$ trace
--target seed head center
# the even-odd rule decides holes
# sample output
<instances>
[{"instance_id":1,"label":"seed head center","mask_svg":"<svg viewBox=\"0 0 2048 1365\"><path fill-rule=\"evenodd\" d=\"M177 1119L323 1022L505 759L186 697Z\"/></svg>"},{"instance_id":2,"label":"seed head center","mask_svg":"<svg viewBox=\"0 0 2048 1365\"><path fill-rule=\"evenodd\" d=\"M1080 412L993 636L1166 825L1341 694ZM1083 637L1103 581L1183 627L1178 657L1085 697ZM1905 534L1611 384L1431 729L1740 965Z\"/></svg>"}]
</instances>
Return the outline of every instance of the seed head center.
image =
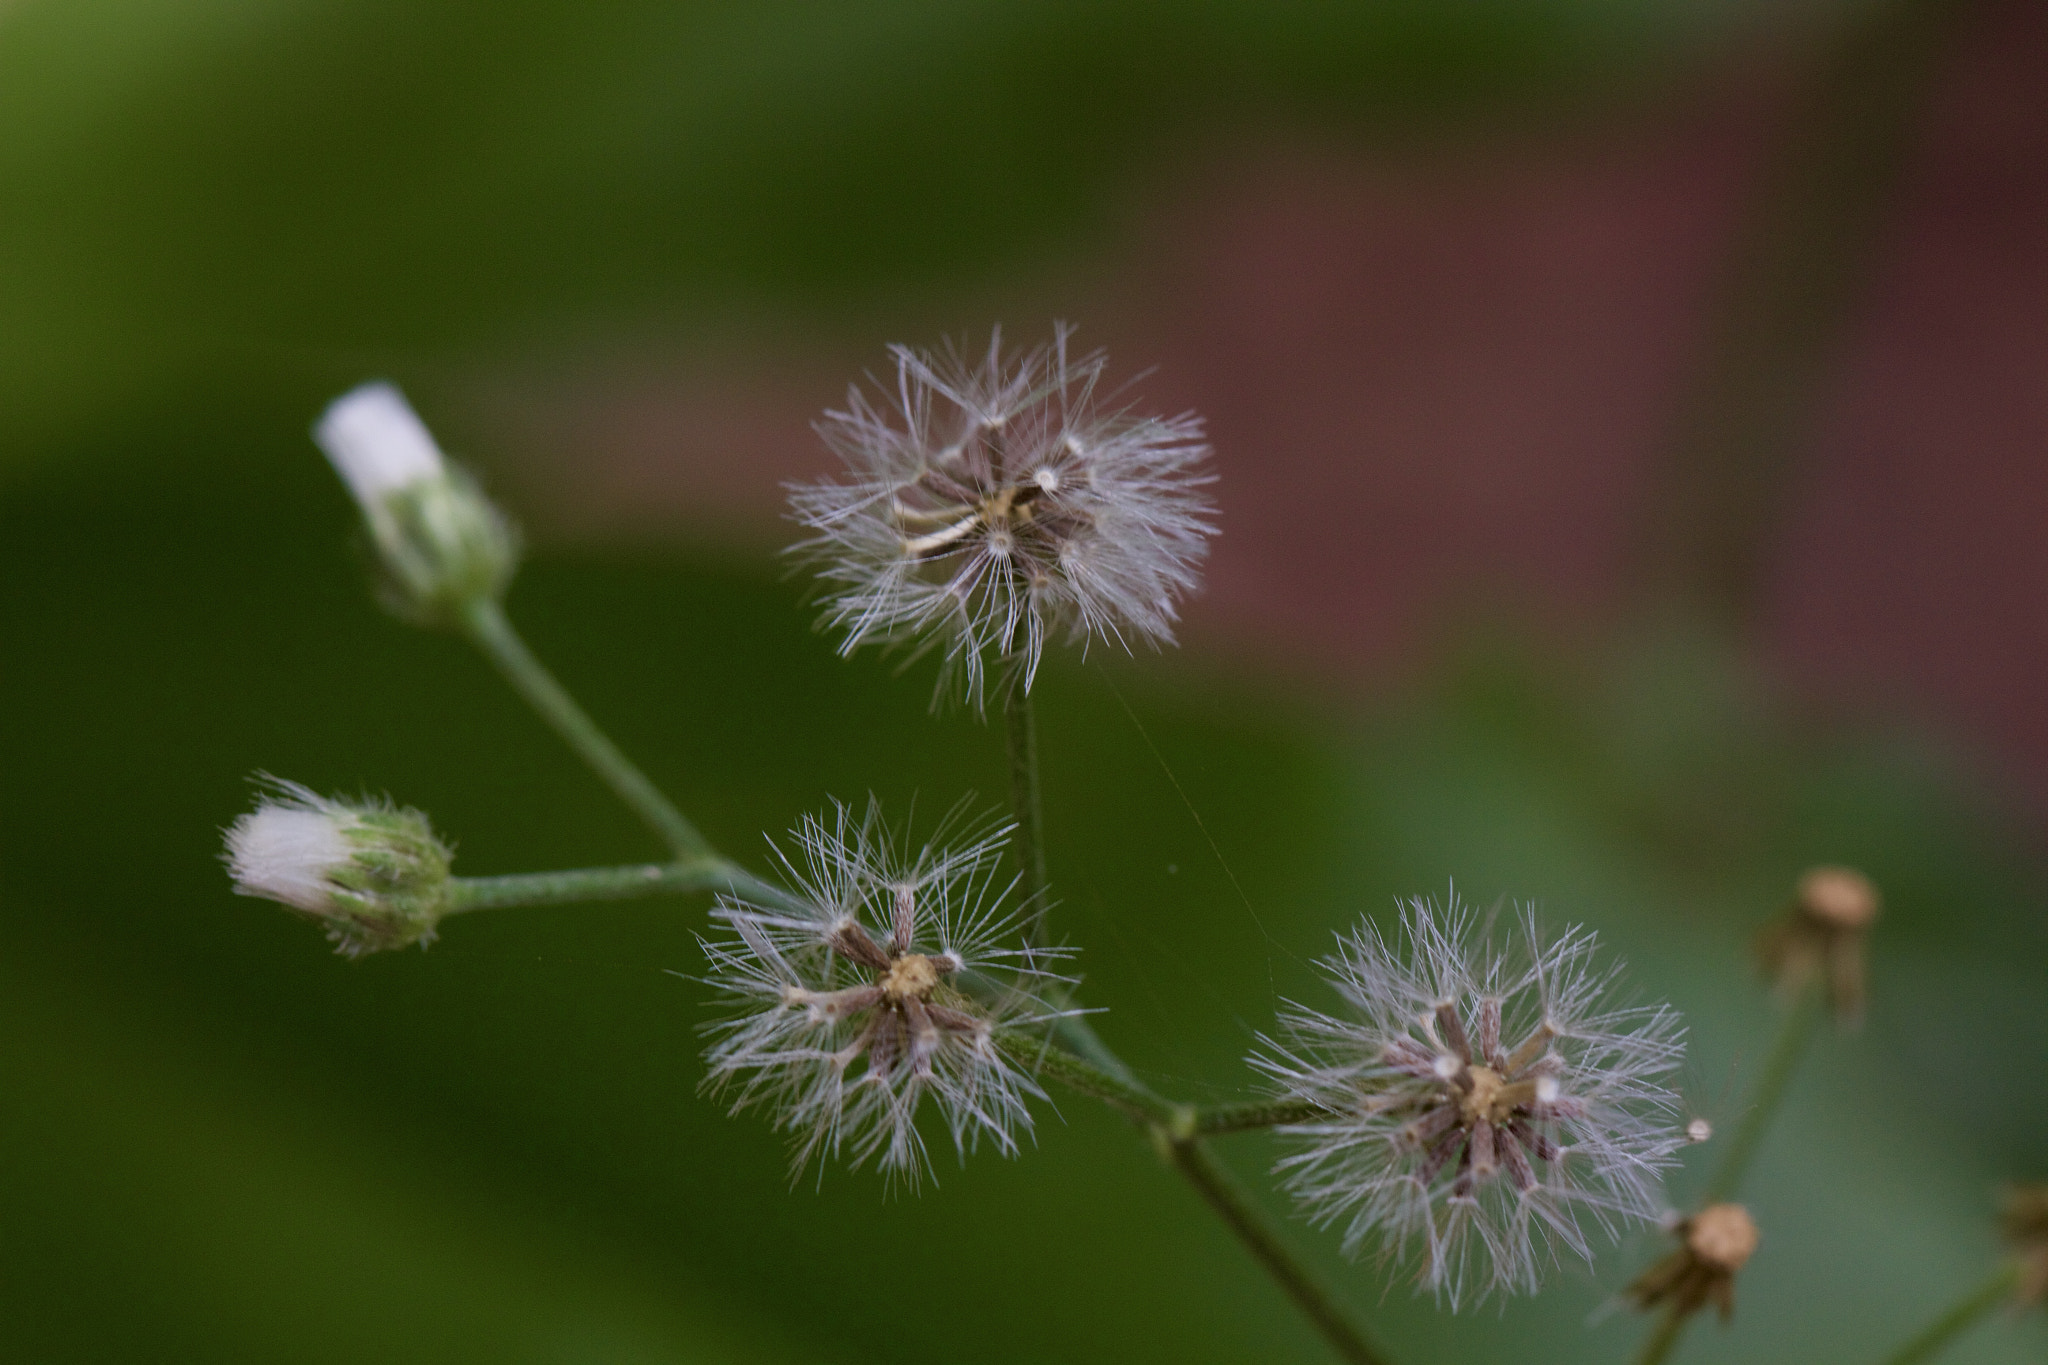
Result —
<instances>
[{"instance_id":1,"label":"seed head center","mask_svg":"<svg viewBox=\"0 0 2048 1365\"><path fill-rule=\"evenodd\" d=\"M1516 1108L1527 1102L1529 1086L1509 1084L1496 1070L1486 1066L1472 1066L1467 1071L1472 1087L1460 1097L1463 1122L1468 1126L1480 1122L1499 1124L1505 1122Z\"/></svg>"},{"instance_id":2,"label":"seed head center","mask_svg":"<svg viewBox=\"0 0 2048 1365\"><path fill-rule=\"evenodd\" d=\"M1754 1221L1742 1205L1723 1203L1709 1206L1692 1219L1685 1241L1694 1254L1713 1267L1731 1273L1742 1268L1757 1247L1759 1236Z\"/></svg>"},{"instance_id":3,"label":"seed head center","mask_svg":"<svg viewBox=\"0 0 2048 1365\"><path fill-rule=\"evenodd\" d=\"M921 1000L928 996L939 980L940 974L938 967L929 956L914 953L902 955L894 960L879 984L886 997L893 1001L912 999Z\"/></svg>"},{"instance_id":4,"label":"seed head center","mask_svg":"<svg viewBox=\"0 0 2048 1365\"><path fill-rule=\"evenodd\" d=\"M1033 504L1039 494L1045 490L1041 482L1028 485L1005 485L982 500L979 512L984 523L992 530L1008 525L1018 525L1032 520L1034 515Z\"/></svg>"}]
</instances>

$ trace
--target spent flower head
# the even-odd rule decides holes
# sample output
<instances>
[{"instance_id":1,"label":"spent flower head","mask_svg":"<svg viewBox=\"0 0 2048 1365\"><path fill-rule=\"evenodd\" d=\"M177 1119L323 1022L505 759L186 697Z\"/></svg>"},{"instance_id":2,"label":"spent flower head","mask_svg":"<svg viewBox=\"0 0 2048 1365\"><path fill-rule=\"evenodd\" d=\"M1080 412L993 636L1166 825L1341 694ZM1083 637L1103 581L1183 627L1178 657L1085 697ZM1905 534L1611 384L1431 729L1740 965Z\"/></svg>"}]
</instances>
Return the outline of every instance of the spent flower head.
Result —
<instances>
[{"instance_id":1,"label":"spent flower head","mask_svg":"<svg viewBox=\"0 0 2048 1365\"><path fill-rule=\"evenodd\" d=\"M846 465L844 477L791 487L792 516L814 535L794 548L816 563L828 595L821 623L843 632L842 653L871 641L943 652L940 697L956 684L978 706L990 663L1006 663L1005 685L1030 688L1048 634L1064 629L1072 638L1171 643L1180 599L1195 589L1213 525L1202 423L1191 413L1172 418L1140 416L1101 393L1105 357L1070 353L1068 327L1059 325L1051 345L1005 354L999 328L978 358L950 346L936 354L895 346L895 392L880 400L854 385L844 409L829 411L817 429Z\"/></svg>"},{"instance_id":2,"label":"spent flower head","mask_svg":"<svg viewBox=\"0 0 2048 1365\"><path fill-rule=\"evenodd\" d=\"M2002 1231L2016 1263L2015 1298L2020 1306L2048 1303L2048 1184L2011 1185L2003 1192L2001 1203Z\"/></svg>"},{"instance_id":3,"label":"spent flower head","mask_svg":"<svg viewBox=\"0 0 2048 1365\"><path fill-rule=\"evenodd\" d=\"M1631 1283L1625 1292L1643 1311L1660 1308L1680 1318L1690 1317L1711 1302L1725 1323L1734 1315L1734 1279L1757 1249L1760 1233L1744 1205L1718 1202L1671 1227L1678 1246Z\"/></svg>"},{"instance_id":4,"label":"spent flower head","mask_svg":"<svg viewBox=\"0 0 2048 1365\"><path fill-rule=\"evenodd\" d=\"M350 957L432 941L446 902L451 855L421 812L376 802L324 798L297 783L265 778L256 809L242 816L225 833L225 856L238 893L277 901L322 925L340 953Z\"/></svg>"},{"instance_id":5,"label":"spent flower head","mask_svg":"<svg viewBox=\"0 0 2048 1365\"><path fill-rule=\"evenodd\" d=\"M518 561L518 536L513 526L464 471L448 462L397 387L381 382L362 385L332 403L314 429L314 436L361 507L382 572L382 596L395 613L423 624L452 625L469 605L501 596Z\"/></svg>"},{"instance_id":6,"label":"spent flower head","mask_svg":"<svg viewBox=\"0 0 2048 1365\"><path fill-rule=\"evenodd\" d=\"M1765 973L1785 996L1793 996L1818 979L1833 1015L1846 1026L1860 1022L1866 995L1866 939L1882 905L1877 887L1865 875L1848 867L1822 866L1809 869L1798 881L1792 905L1757 937L1757 954Z\"/></svg>"},{"instance_id":7,"label":"spent flower head","mask_svg":"<svg viewBox=\"0 0 2048 1365\"><path fill-rule=\"evenodd\" d=\"M1034 1078L1006 1052L1001 1034L1046 1024L1062 1015L1045 997L1069 982L1055 973L1069 951L1023 943L1020 920L1029 907L1009 903L1014 881L1001 871L1009 826L966 827L958 809L921 845L890 829L872 800L861 814L837 802L824 816L807 816L792 833L793 848L775 851L795 895L774 905L736 895L721 897L712 914L727 932L702 941L711 969L708 979L736 1009L713 1026L706 1089L731 1092L733 1113L759 1104L793 1137L793 1175L817 1158L849 1153L855 1167L872 1158L887 1175L916 1183L930 1166L916 1116L929 1096L962 1158L985 1137L1007 1156L1017 1151L1016 1132L1032 1127L1027 1098L1045 1096Z\"/></svg>"},{"instance_id":8,"label":"spent flower head","mask_svg":"<svg viewBox=\"0 0 2048 1365\"><path fill-rule=\"evenodd\" d=\"M1312 1101L1326 1116L1280 1129L1295 1149L1276 1167L1305 1212L1318 1224L1342 1224L1347 1254L1373 1244L1383 1259L1417 1258L1417 1281L1454 1307L1493 1292L1533 1291L1543 1265L1563 1251L1591 1259L1582 1218L1613 1234L1622 1220L1654 1218L1662 1176L1687 1138L1675 1118L1679 1101L1663 1080L1681 1061L1684 1029L1669 1007L1619 1004L1613 998L1617 969L1595 966L1595 936L1578 928L1547 940L1525 910L1501 941L1453 899L1445 909L1418 898L1404 909L1399 937L1388 938L1368 919L1322 964L1348 1008L1341 1017L1294 1005L1282 1016L1280 1035L1250 1059L1291 1097Z\"/></svg>"}]
</instances>

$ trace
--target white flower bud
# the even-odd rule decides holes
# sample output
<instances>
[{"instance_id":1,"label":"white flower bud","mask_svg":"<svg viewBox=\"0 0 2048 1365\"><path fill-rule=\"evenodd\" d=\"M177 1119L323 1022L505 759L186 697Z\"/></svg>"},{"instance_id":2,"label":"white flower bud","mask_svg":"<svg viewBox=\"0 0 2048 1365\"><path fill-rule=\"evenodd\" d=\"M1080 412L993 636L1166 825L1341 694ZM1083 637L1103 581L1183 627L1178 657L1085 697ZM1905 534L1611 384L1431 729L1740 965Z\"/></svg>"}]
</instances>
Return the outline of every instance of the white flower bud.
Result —
<instances>
[{"instance_id":1,"label":"white flower bud","mask_svg":"<svg viewBox=\"0 0 2048 1365\"><path fill-rule=\"evenodd\" d=\"M226 834L226 857L237 893L274 900L323 925L340 952L349 956L431 942L445 902L451 856L420 812L388 805L326 799L299 784L270 780L255 810L239 818Z\"/></svg>"},{"instance_id":2,"label":"white flower bud","mask_svg":"<svg viewBox=\"0 0 2048 1365\"><path fill-rule=\"evenodd\" d=\"M384 575L383 596L394 612L424 624L450 624L470 604L500 596L517 562L517 531L462 470L446 461L434 440L397 388L385 382L361 386L333 402L312 433L360 505Z\"/></svg>"},{"instance_id":3,"label":"white flower bud","mask_svg":"<svg viewBox=\"0 0 2048 1365\"><path fill-rule=\"evenodd\" d=\"M377 382L362 385L332 403L315 428L315 438L359 502L367 509L391 493L421 481L442 477L446 461L432 437L398 389L389 383Z\"/></svg>"}]
</instances>

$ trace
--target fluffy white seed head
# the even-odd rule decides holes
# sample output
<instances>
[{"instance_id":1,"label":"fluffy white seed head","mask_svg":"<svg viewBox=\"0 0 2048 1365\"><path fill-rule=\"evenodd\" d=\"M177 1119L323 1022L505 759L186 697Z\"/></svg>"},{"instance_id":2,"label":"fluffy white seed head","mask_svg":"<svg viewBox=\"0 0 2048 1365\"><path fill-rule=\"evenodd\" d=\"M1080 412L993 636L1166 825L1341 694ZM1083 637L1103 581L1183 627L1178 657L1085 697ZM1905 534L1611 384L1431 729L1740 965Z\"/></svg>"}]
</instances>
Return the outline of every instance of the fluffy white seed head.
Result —
<instances>
[{"instance_id":1,"label":"fluffy white seed head","mask_svg":"<svg viewBox=\"0 0 2048 1365\"><path fill-rule=\"evenodd\" d=\"M1044 1093L1002 1044L1005 1036L1042 1028L1063 1014L1046 997L1062 986L1066 949L1033 947L1021 941L1022 907L1009 900L1014 881L1001 871L1008 826L967 827L957 812L917 846L888 828L872 800L862 814L842 805L803 821L777 856L795 895L771 903L730 894L712 913L723 931L701 941L711 968L707 980L724 994L732 1013L712 1026L705 1088L730 1095L732 1112L758 1106L792 1137L794 1176L813 1160L846 1155L856 1167L872 1158L889 1179L916 1184L930 1169L918 1118L928 1099L962 1158L985 1138L1008 1156L1033 1123L1027 1101Z\"/></svg>"},{"instance_id":2,"label":"fluffy white seed head","mask_svg":"<svg viewBox=\"0 0 2048 1365\"><path fill-rule=\"evenodd\" d=\"M265 778L256 809L240 817L225 833L225 858L238 893L273 900L321 924L344 956L431 942L445 903L451 855L419 812L388 804L327 799L298 784Z\"/></svg>"},{"instance_id":3,"label":"fluffy white seed head","mask_svg":"<svg viewBox=\"0 0 2048 1365\"><path fill-rule=\"evenodd\" d=\"M1190 414L1173 418L1141 417L1100 392L1106 360L1100 353L1076 357L1063 324L1050 345L1006 355L998 330L981 356L895 347L894 390L880 399L854 386L843 409L827 412L817 429L847 466L842 478L791 487L792 514L813 536L793 548L816 563L827 595L821 624L841 632L843 653L869 642L942 653L941 698L956 691L978 706L990 665L1004 664L1006 685L1030 687L1047 637L1058 630L1077 640L1171 643L1180 600L1195 590L1214 524L1201 420Z\"/></svg>"},{"instance_id":4,"label":"fluffy white seed head","mask_svg":"<svg viewBox=\"0 0 2048 1365\"><path fill-rule=\"evenodd\" d=\"M313 435L359 504L382 571L382 598L396 613L424 624L452 624L472 605L501 595L517 563L518 535L510 522L464 471L445 460L429 432L399 391L387 382L361 386L333 402L314 429Z\"/></svg>"},{"instance_id":5,"label":"fluffy white seed head","mask_svg":"<svg viewBox=\"0 0 2048 1365\"><path fill-rule=\"evenodd\" d=\"M332 402L314 429L315 439L365 510L375 507L387 494L417 483L442 477L446 462L429 432L398 388L386 382L371 382L355 389Z\"/></svg>"},{"instance_id":6,"label":"fluffy white seed head","mask_svg":"<svg viewBox=\"0 0 2048 1365\"><path fill-rule=\"evenodd\" d=\"M1665 1082L1682 1058L1683 1028L1669 1007L1627 1005L1613 1000L1617 968L1596 967L1594 935L1576 928L1546 939L1527 910L1499 935L1454 900L1444 909L1418 898L1403 910L1399 935L1389 938L1365 920L1322 965L1347 1008L1337 1015L1292 1005L1252 1061L1291 1098L1311 1100L1325 1117L1280 1129L1292 1148L1277 1168L1304 1210L1316 1223L1341 1225L1347 1254L1373 1247L1383 1259L1412 1259L1419 1283L1456 1308L1494 1293L1533 1292L1543 1269L1565 1253L1590 1260L1588 1225L1614 1234L1622 1223L1657 1217L1662 1176L1687 1138L1676 1117L1678 1099Z\"/></svg>"}]
</instances>

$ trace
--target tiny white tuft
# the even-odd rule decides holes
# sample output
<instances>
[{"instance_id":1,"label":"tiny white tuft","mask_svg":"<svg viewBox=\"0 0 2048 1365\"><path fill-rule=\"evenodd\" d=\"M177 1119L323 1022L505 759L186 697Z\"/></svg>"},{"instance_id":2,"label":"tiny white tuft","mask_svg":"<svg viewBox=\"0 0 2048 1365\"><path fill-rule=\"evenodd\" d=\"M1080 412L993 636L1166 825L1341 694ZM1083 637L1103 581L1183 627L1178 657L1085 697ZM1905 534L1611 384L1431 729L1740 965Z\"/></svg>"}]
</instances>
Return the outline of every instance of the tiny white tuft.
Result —
<instances>
[{"instance_id":1,"label":"tiny white tuft","mask_svg":"<svg viewBox=\"0 0 2048 1365\"><path fill-rule=\"evenodd\" d=\"M313 435L359 503L367 509L375 506L389 493L444 474L445 460L431 435L398 388L384 381L361 385L333 402L316 425Z\"/></svg>"},{"instance_id":2,"label":"tiny white tuft","mask_svg":"<svg viewBox=\"0 0 2048 1365\"><path fill-rule=\"evenodd\" d=\"M335 888L330 878L350 862L354 852L344 832L353 818L341 807L295 784L281 784L281 799L267 798L254 811L240 817L230 829L226 839L231 874L240 893L274 900L310 914L325 914L332 908Z\"/></svg>"}]
</instances>

